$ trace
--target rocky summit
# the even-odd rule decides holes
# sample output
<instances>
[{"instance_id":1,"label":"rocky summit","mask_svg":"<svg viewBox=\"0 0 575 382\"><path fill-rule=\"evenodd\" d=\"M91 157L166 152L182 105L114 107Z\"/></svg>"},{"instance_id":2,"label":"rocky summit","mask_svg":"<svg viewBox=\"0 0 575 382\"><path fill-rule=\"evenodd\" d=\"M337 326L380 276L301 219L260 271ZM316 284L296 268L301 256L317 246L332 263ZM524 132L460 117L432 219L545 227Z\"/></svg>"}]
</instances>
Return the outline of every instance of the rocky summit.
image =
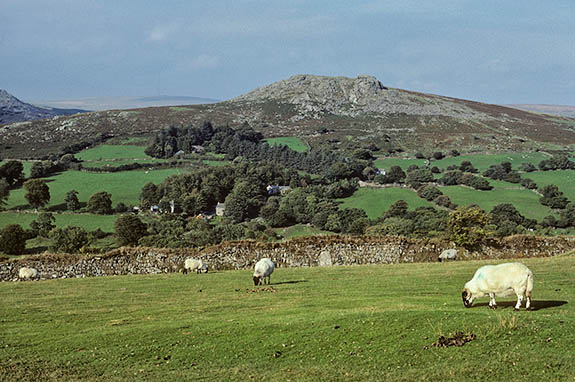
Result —
<instances>
[{"instance_id":1,"label":"rocky summit","mask_svg":"<svg viewBox=\"0 0 575 382\"><path fill-rule=\"evenodd\" d=\"M311 146L321 146L336 150L357 148L372 145L385 152L447 150L456 148L461 152L470 152L562 149L565 145L575 144L574 118L532 113L508 107L394 88L372 76L363 75L353 78L300 74L259 88L227 101L211 104L141 108L130 110L112 110L72 115L0 126L0 148L7 157L41 157L47 154L60 152L62 147L80 142L99 142L107 137L153 136L157 132L170 126L197 126L208 120L215 125L241 126L246 123L266 136L298 136Z\"/></svg>"},{"instance_id":2,"label":"rocky summit","mask_svg":"<svg viewBox=\"0 0 575 382\"><path fill-rule=\"evenodd\" d=\"M68 115L80 112L82 110L68 109L42 108L21 101L3 89L0 89L0 125L5 124L49 118L59 115Z\"/></svg>"}]
</instances>

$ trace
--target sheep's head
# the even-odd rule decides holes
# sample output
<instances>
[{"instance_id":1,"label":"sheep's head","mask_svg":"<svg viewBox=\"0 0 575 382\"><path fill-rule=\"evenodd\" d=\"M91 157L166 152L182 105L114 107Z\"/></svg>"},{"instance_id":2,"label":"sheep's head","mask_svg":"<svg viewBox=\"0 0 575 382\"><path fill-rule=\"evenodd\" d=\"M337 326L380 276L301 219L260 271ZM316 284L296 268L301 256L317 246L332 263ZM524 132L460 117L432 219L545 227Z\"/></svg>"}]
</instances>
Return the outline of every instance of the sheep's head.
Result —
<instances>
[{"instance_id":1,"label":"sheep's head","mask_svg":"<svg viewBox=\"0 0 575 382\"><path fill-rule=\"evenodd\" d=\"M472 293L468 290L470 289L465 288L462 292L462 298L464 306L467 308L471 307L473 302L473 298Z\"/></svg>"},{"instance_id":2,"label":"sheep's head","mask_svg":"<svg viewBox=\"0 0 575 382\"><path fill-rule=\"evenodd\" d=\"M257 286L261 284L262 278L261 276L253 276L254 285Z\"/></svg>"}]
</instances>

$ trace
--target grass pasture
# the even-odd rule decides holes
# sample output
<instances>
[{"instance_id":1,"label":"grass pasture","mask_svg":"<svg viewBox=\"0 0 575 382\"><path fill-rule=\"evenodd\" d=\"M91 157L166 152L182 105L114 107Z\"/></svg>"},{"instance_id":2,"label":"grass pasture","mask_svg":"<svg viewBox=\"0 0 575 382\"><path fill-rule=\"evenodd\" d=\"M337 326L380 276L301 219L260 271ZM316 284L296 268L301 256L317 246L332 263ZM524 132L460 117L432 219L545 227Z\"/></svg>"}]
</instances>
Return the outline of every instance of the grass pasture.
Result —
<instances>
[{"instance_id":1,"label":"grass pasture","mask_svg":"<svg viewBox=\"0 0 575 382\"><path fill-rule=\"evenodd\" d=\"M365 210L369 219L376 219L384 214L394 202L401 199L407 202L410 210L424 206L432 206L434 205L424 199L418 197L417 193L410 189L404 188L391 187L387 188L360 188L351 196L347 198L339 199L341 201L340 208L357 208Z\"/></svg>"},{"instance_id":2,"label":"grass pasture","mask_svg":"<svg viewBox=\"0 0 575 382\"><path fill-rule=\"evenodd\" d=\"M263 140L271 146L279 145L283 145L287 146L291 149L298 152L305 152L309 150L309 146L303 141L297 137L277 137L273 138L268 138Z\"/></svg>"},{"instance_id":3,"label":"grass pasture","mask_svg":"<svg viewBox=\"0 0 575 382\"><path fill-rule=\"evenodd\" d=\"M439 160L431 160L430 166L436 166L444 170L451 165L460 165L462 161L470 161L481 173L491 166L489 165L499 164L503 162L511 162L513 169L518 169L522 162L533 163L536 167L543 159L549 159L549 155L539 152L519 152L521 153L487 154L463 155L455 157L449 157ZM382 158L374 161L374 165L378 168L384 168L388 171L392 166L397 165L406 170L410 165L414 164L420 166L425 165L426 160L413 158L409 159L405 158Z\"/></svg>"},{"instance_id":4,"label":"grass pasture","mask_svg":"<svg viewBox=\"0 0 575 382\"><path fill-rule=\"evenodd\" d=\"M536 219L539 221L544 217L550 215L554 215L554 211L546 206L540 205L539 200L540 196L534 192L512 183L489 179L489 182L494 188L488 191L481 191L473 189L469 187L459 185L453 186L439 186L440 190L459 206L465 206L471 204L477 204L484 210L488 212L492 210L494 206L504 203L512 203L522 215L528 218Z\"/></svg>"},{"instance_id":5,"label":"grass pasture","mask_svg":"<svg viewBox=\"0 0 575 382\"><path fill-rule=\"evenodd\" d=\"M103 144L82 151L74 155L79 159L85 161L96 161L116 159L153 159L144 153L146 146L130 145L119 145Z\"/></svg>"},{"instance_id":6,"label":"grass pasture","mask_svg":"<svg viewBox=\"0 0 575 382\"><path fill-rule=\"evenodd\" d=\"M544 186L552 184L556 185L559 189L570 201L575 202L575 170L558 170L556 171L541 171L524 174L523 177L530 178L537 184L539 188L543 188Z\"/></svg>"},{"instance_id":7,"label":"grass pasture","mask_svg":"<svg viewBox=\"0 0 575 382\"><path fill-rule=\"evenodd\" d=\"M575 292L575 284L571 272L575 265L575 257L571 256L523 260L535 274L534 311L513 312L514 298L498 299L499 310L488 310L486 297L465 310L460 299L461 288L483 262L432 263L311 268L280 268L273 274L271 286L255 288L251 283L251 271L216 272L200 275L167 274L55 280L36 282L0 283L2 330L0 334L0 380L13 381L138 381L147 380L180 381L264 380L269 381L332 381L336 380L451 381L560 381L573 380L575 373L575 316L570 298ZM476 335L476 339L460 347L441 348L431 346L441 335L450 336L458 331Z\"/></svg>"},{"instance_id":8,"label":"grass pasture","mask_svg":"<svg viewBox=\"0 0 575 382\"><path fill-rule=\"evenodd\" d=\"M101 191L105 191L112 194L112 200L114 205L120 202L130 205L137 205L139 202L139 197L142 187L149 182L160 183L168 176L185 172L183 169L158 169L154 170L148 170L128 171L109 173L93 173L82 171L75 171L71 170L45 178L50 190L51 198L48 207L64 204L66 193L73 189L78 190L78 197L80 201L85 203L95 193ZM25 190L21 188L11 191L7 203L6 208L28 208L28 204L24 196Z\"/></svg>"},{"instance_id":9,"label":"grass pasture","mask_svg":"<svg viewBox=\"0 0 575 382\"><path fill-rule=\"evenodd\" d=\"M114 232L114 223L118 216L119 215L76 214L68 213L61 214L54 214L55 220L54 224L58 227L64 227L69 225L82 227L88 231L93 231L99 228L105 232ZM28 229L31 222L37 218L39 214L31 213L0 212L0 229L9 224L19 224L24 228Z\"/></svg>"}]
</instances>

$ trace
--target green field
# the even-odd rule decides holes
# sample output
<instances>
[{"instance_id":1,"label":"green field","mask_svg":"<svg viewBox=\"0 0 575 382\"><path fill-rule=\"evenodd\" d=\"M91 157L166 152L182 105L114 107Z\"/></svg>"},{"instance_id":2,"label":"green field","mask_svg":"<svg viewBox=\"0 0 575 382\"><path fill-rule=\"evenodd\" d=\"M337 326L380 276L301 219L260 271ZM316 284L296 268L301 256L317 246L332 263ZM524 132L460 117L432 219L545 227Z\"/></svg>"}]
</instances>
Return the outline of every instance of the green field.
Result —
<instances>
[{"instance_id":1,"label":"green field","mask_svg":"<svg viewBox=\"0 0 575 382\"><path fill-rule=\"evenodd\" d=\"M339 208L357 208L365 210L370 219L375 219L383 215L396 200L405 200L408 204L410 210L424 206L434 206L433 204L419 197L415 191L405 188L390 187L388 188L360 188L350 197L339 200L343 202Z\"/></svg>"},{"instance_id":2,"label":"green field","mask_svg":"<svg viewBox=\"0 0 575 382\"><path fill-rule=\"evenodd\" d=\"M494 188L488 191L480 191L464 186L459 185L455 186L440 186L440 190L459 206L465 206L471 204L477 204L484 210L488 212L496 205L504 203L510 203L514 205L520 213L526 217L536 219L540 221L543 217L554 214L553 210L539 203L540 196L533 191L523 188L519 185L501 181L497 181L489 179L489 182Z\"/></svg>"},{"instance_id":3,"label":"green field","mask_svg":"<svg viewBox=\"0 0 575 382\"><path fill-rule=\"evenodd\" d=\"M114 205L120 202L130 205L137 205L139 202L139 197L142 187L149 182L160 183L168 176L185 172L183 169L159 169L147 171L143 170L133 171L127 171L111 173L93 173L82 171L74 171L70 170L57 175L45 178L50 190L51 197L48 207L63 204L65 199L66 193L73 189L78 191L78 196L81 202L87 202L91 195L100 191L105 191L112 194L112 200ZM21 188L11 191L6 208L27 208L28 204L24 197L25 193L25 189Z\"/></svg>"},{"instance_id":4,"label":"green field","mask_svg":"<svg viewBox=\"0 0 575 382\"><path fill-rule=\"evenodd\" d=\"M556 171L539 171L526 174L522 177L531 178L537 184L539 188L543 188L544 186L552 184L556 185L559 189L570 201L575 202L575 170L558 170Z\"/></svg>"},{"instance_id":5,"label":"green field","mask_svg":"<svg viewBox=\"0 0 575 382\"><path fill-rule=\"evenodd\" d=\"M460 165L462 161L470 161L479 171L483 171L491 165L503 162L510 162L515 169L518 169L522 162L533 163L536 167L543 159L549 159L548 155L538 152L527 152L523 153L489 154L463 155L455 157L449 157L439 160L431 160L430 166L436 166L444 170L451 165ZM408 167L413 164L420 166L425 165L426 159L385 158L374 160L375 167L388 169L395 165L400 166L404 171Z\"/></svg>"},{"instance_id":6,"label":"green field","mask_svg":"<svg viewBox=\"0 0 575 382\"><path fill-rule=\"evenodd\" d=\"M323 235L327 234L329 235L333 235L333 232L326 231L322 231L322 230L307 224L297 224L289 227L279 228L275 230L279 235L281 235L284 240L288 240L297 237L310 236Z\"/></svg>"},{"instance_id":7,"label":"green field","mask_svg":"<svg viewBox=\"0 0 575 382\"><path fill-rule=\"evenodd\" d=\"M75 154L76 158L85 161L98 161L108 159L153 159L144 153L146 146L128 145L116 145L104 144L91 148L87 149Z\"/></svg>"},{"instance_id":8,"label":"green field","mask_svg":"<svg viewBox=\"0 0 575 382\"><path fill-rule=\"evenodd\" d=\"M284 145L290 148L295 151L301 152L305 152L309 150L309 146L299 138L295 137L277 137L275 138L268 138L263 141L267 142L271 146L280 145Z\"/></svg>"},{"instance_id":9,"label":"green field","mask_svg":"<svg viewBox=\"0 0 575 382\"><path fill-rule=\"evenodd\" d=\"M575 256L522 260L535 274L534 311L513 312L514 298L498 298L498 310L488 310L486 297L469 309L463 308L460 295L463 285L484 262L436 263L275 269L271 286L253 288L250 270L219 272L197 275L168 274L0 283L0 316L3 320L0 335L0 381L139 381L143 380L186 381L262 380L271 381L380 381L567 381L575 378L575 311L570 300L575 292L573 275ZM476 335L475 339L463 346L444 348L431 346L442 335L451 336L458 331Z\"/></svg>"},{"instance_id":10,"label":"green field","mask_svg":"<svg viewBox=\"0 0 575 382\"><path fill-rule=\"evenodd\" d=\"M73 214L64 213L60 214L54 214L56 227L64 227L69 225L82 227L88 231L93 231L99 228L105 232L114 232L114 222L118 216L114 215L79 214ZM0 215L0 229L9 224L18 224L25 228L29 228L29 224L38 217L38 214L32 213L23 213L1 212Z\"/></svg>"},{"instance_id":11,"label":"green field","mask_svg":"<svg viewBox=\"0 0 575 382\"><path fill-rule=\"evenodd\" d=\"M162 159L150 158L152 159L122 159L106 160L88 161L82 162L82 167L85 168L112 167L118 167L124 165L129 165L135 163L145 164L154 163L167 162L170 160Z\"/></svg>"}]
</instances>

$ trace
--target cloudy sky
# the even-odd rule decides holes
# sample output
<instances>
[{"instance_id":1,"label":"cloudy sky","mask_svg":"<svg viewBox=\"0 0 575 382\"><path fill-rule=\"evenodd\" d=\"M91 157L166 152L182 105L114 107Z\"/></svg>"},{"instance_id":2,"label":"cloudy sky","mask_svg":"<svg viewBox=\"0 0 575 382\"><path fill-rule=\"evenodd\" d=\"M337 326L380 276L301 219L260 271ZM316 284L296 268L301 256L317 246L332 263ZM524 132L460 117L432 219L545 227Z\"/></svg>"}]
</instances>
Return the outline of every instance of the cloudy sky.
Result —
<instances>
[{"instance_id":1,"label":"cloudy sky","mask_svg":"<svg viewBox=\"0 0 575 382\"><path fill-rule=\"evenodd\" d=\"M62 99L116 96L182 95L226 99L239 95L257 87L301 73L355 77L360 74L372 74L388 86L495 103L540 103L575 105L575 0L518 0L512 1L478 0L380 0L232 0L0 0L0 86L23 100Z\"/></svg>"}]
</instances>

